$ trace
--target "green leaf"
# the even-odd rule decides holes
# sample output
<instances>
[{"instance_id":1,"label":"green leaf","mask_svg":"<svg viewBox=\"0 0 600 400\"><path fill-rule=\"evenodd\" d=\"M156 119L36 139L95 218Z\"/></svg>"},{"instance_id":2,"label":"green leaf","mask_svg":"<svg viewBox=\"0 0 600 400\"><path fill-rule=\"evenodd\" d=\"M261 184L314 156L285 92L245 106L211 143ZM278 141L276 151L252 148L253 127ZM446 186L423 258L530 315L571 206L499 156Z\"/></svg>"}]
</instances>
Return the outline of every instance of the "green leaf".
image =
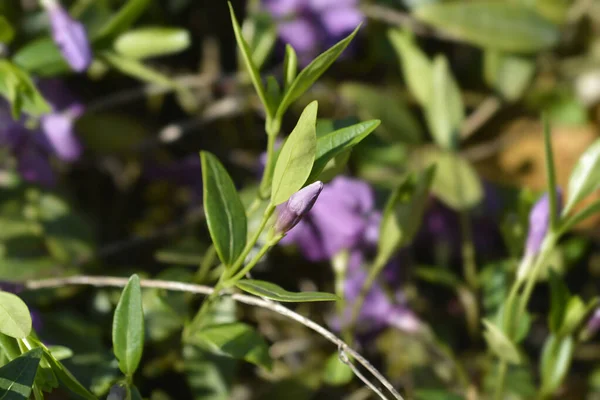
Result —
<instances>
[{"instance_id":1,"label":"green leaf","mask_svg":"<svg viewBox=\"0 0 600 400\"><path fill-rule=\"evenodd\" d=\"M109 52L104 52L99 56L111 66L117 70L127 75L139 80L173 89L174 90L183 90L182 86L167 76L151 68L146 66L138 60L127 58L117 54Z\"/></svg>"},{"instance_id":2,"label":"green leaf","mask_svg":"<svg viewBox=\"0 0 600 400\"><path fill-rule=\"evenodd\" d=\"M542 382L541 392L544 397L548 396L558 389L568 372L572 359L575 343L572 336L562 337L553 334L548 337L544 345L540 362L540 374Z\"/></svg>"},{"instance_id":3,"label":"green leaf","mask_svg":"<svg viewBox=\"0 0 600 400\"><path fill-rule=\"evenodd\" d=\"M208 152L203 151L200 153L202 168L204 207L209 231L219 258L227 266L232 265L241 254L246 244L247 236L247 221L245 211L234 184L226 170L216 157Z\"/></svg>"},{"instance_id":4,"label":"green leaf","mask_svg":"<svg viewBox=\"0 0 600 400\"><path fill-rule=\"evenodd\" d=\"M402 69L405 80L410 92L417 100L422 107L426 107L428 103L431 92L433 73L433 67L432 63L422 51L415 44L409 35L397 30L389 30L388 36L401 61Z\"/></svg>"},{"instance_id":5,"label":"green leaf","mask_svg":"<svg viewBox=\"0 0 600 400\"><path fill-rule=\"evenodd\" d=\"M0 43L5 44L7 44L11 42L14 36L14 30L8 21L4 16L0 15Z\"/></svg>"},{"instance_id":6,"label":"green leaf","mask_svg":"<svg viewBox=\"0 0 600 400\"><path fill-rule=\"evenodd\" d=\"M150 0L127 0L127 2L113 17L109 18L107 23L101 27L96 35L94 35L94 41L99 40L105 40L116 36L126 31L141 15L150 3Z\"/></svg>"},{"instance_id":7,"label":"green leaf","mask_svg":"<svg viewBox=\"0 0 600 400\"><path fill-rule=\"evenodd\" d=\"M403 246L411 242L416 234L421 222L427 203L427 199L432 182L436 173L436 169L431 167L421 172L408 176L390 196L385 208L380 225L378 249L377 253L378 265L384 265L393 255L397 251Z\"/></svg>"},{"instance_id":8,"label":"green leaf","mask_svg":"<svg viewBox=\"0 0 600 400\"><path fill-rule=\"evenodd\" d=\"M380 120L372 120L363 122L337 130L326 135L319 137L316 143L316 152L313 166L307 181L309 183L316 181L321 173L325 168L329 161L343 152L350 149L365 138L379 126Z\"/></svg>"},{"instance_id":9,"label":"green leaf","mask_svg":"<svg viewBox=\"0 0 600 400\"><path fill-rule=\"evenodd\" d=\"M44 359L49 363L52 370L56 375L61 382L65 386L74 393L86 399L91 400L97 400L97 397L88 391L73 375L61 362L55 359L49 351L44 351Z\"/></svg>"},{"instance_id":10,"label":"green leaf","mask_svg":"<svg viewBox=\"0 0 600 400\"><path fill-rule=\"evenodd\" d=\"M50 37L45 37L31 41L21 48L13 55L13 62L27 71L35 74L39 76L52 76L70 72L70 68L54 42Z\"/></svg>"},{"instance_id":11,"label":"green leaf","mask_svg":"<svg viewBox=\"0 0 600 400\"><path fill-rule=\"evenodd\" d=\"M6 60L0 60L0 92L11 104L11 109L13 118L18 119L23 111L35 117L38 117L51 111L51 107L39 93L28 74L20 68Z\"/></svg>"},{"instance_id":12,"label":"green leaf","mask_svg":"<svg viewBox=\"0 0 600 400\"><path fill-rule=\"evenodd\" d=\"M198 346L190 345L185 345L183 349L183 365L186 378L194 399L211 400L226 400L230 399L230 392L232 389L234 376L236 375L238 361L229 357L217 355L199 348Z\"/></svg>"},{"instance_id":13,"label":"green leaf","mask_svg":"<svg viewBox=\"0 0 600 400\"><path fill-rule=\"evenodd\" d=\"M27 306L19 297L11 293L0 291L0 333L1 333L14 338L26 338L30 334L32 327L31 315Z\"/></svg>"},{"instance_id":14,"label":"green leaf","mask_svg":"<svg viewBox=\"0 0 600 400\"><path fill-rule=\"evenodd\" d=\"M30 398L32 388L40 361L43 352L41 348L35 348L27 352L0 368L0 399L5 400L26 400Z\"/></svg>"},{"instance_id":15,"label":"green leaf","mask_svg":"<svg viewBox=\"0 0 600 400\"><path fill-rule=\"evenodd\" d=\"M242 34L248 45L255 67L259 70L265 62L270 54L277 39L277 29L272 17L268 12L259 12L253 13L247 16L242 25Z\"/></svg>"},{"instance_id":16,"label":"green leaf","mask_svg":"<svg viewBox=\"0 0 600 400\"><path fill-rule=\"evenodd\" d=\"M554 271L550 270L549 273L550 295L550 312L548 316L548 324L552 333L558 333L562 326L568 302L570 297L570 293L567 287L563 281Z\"/></svg>"},{"instance_id":17,"label":"green leaf","mask_svg":"<svg viewBox=\"0 0 600 400\"><path fill-rule=\"evenodd\" d=\"M239 48L248 73L258 95L264 107L268 117L272 115L273 111L270 107L266 93L262 83L258 68L255 64L249 47L242 34L241 29L234 12L233 7L230 2L228 2L229 10L236 40Z\"/></svg>"},{"instance_id":18,"label":"green leaf","mask_svg":"<svg viewBox=\"0 0 600 400\"><path fill-rule=\"evenodd\" d=\"M564 316L560 330L558 333L559 336L565 336L572 335L576 330L582 323L588 312L586 305L579 296L572 296L569 300L567 304L565 305Z\"/></svg>"},{"instance_id":19,"label":"green leaf","mask_svg":"<svg viewBox=\"0 0 600 400\"><path fill-rule=\"evenodd\" d=\"M316 122L318 106L317 101L312 101L303 111L295 127L284 144L277 159L273 175L271 199L271 204L278 205L288 200L290 196L302 188L310 174L315 160L316 146Z\"/></svg>"},{"instance_id":20,"label":"green leaf","mask_svg":"<svg viewBox=\"0 0 600 400\"><path fill-rule=\"evenodd\" d=\"M289 106L312 86L316 81L342 53L352 40L359 30L360 26L344 39L340 41L313 60L308 66L303 69L289 86L276 112L276 119L281 119Z\"/></svg>"},{"instance_id":21,"label":"green leaf","mask_svg":"<svg viewBox=\"0 0 600 400\"><path fill-rule=\"evenodd\" d=\"M338 296L334 294L322 292L290 292L273 283L259 280L243 279L236 283L237 288L260 297L264 297L273 300L283 302L304 302L327 301L335 301L339 300Z\"/></svg>"},{"instance_id":22,"label":"green leaf","mask_svg":"<svg viewBox=\"0 0 600 400\"><path fill-rule=\"evenodd\" d=\"M462 210L471 208L479 204L483 197L483 188L479 177L472 165L468 163L465 159L452 152L442 151L438 149L429 148L424 150L414 151L411 155L411 163L415 168L424 165L436 165L436 175L433 182L431 190L440 200L450 207L456 210Z\"/></svg>"},{"instance_id":23,"label":"green leaf","mask_svg":"<svg viewBox=\"0 0 600 400\"><path fill-rule=\"evenodd\" d=\"M362 119L377 119L382 121L376 132L378 135L387 141L395 143L397 142L415 144L422 142L423 136L423 131L404 98L398 94L397 88L390 88L359 83L344 83L339 88L340 95L355 104L357 115Z\"/></svg>"},{"instance_id":24,"label":"green leaf","mask_svg":"<svg viewBox=\"0 0 600 400\"><path fill-rule=\"evenodd\" d=\"M272 365L272 361L269 355L268 346L264 339L250 326L246 324L238 322L207 326L200 330L192 337L191 341L200 347L215 353L237 359L241 359L270 370Z\"/></svg>"},{"instance_id":25,"label":"green leaf","mask_svg":"<svg viewBox=\"0 0 600 400\"><path fill-rule=\"evenodd\" d=\"M518 350L515 344L494 324L488 320L484 319L483 322L486 328L484 335L489 347L498 358L512 364L518 364L522 361Z\"/></svg>"},{"instance_id":26,"label":"green leaf","mask_svg":"<svg viewBox=\"0 0 600 400\"><path fill-rule=\"evenodd\" d=\"M493 50L486 50L484 53L484 76L487 84L495 90L506 100L512 103L521 97L529 85L535 73L535 61L530 58L526 57L509 54Z\"/></svg>"},{"instance_id":27,"label":"green leaf","mask_svg":"<svg viewBox=\"0 0 600 400\"><path fill-rule=\"evenodd\" d=\"M552 47L558 42L559 36L558 27L547 20L530 7L522 3L498 1L480 1L476 2L464 1L453 1L455 2L428 4L415 10L416 17L457 38L481 47L515 53L532 53Z\"/></svg>"},{"instance_id":28,"label":"green leaf","mask_svg":"<svg viewBox=\"0 0 600 400\"><path fill-rule=\"evenodd\" d=\"M114 49L119 53L127 57L137 59L141 59L172 54L183 51L189 47L191 42L190 36L187 30L177 28L155 27L146 27L128 31L119 36L114 43Z\"/></svg>"},{"instance_id":29,"label":"green leaf","mask_svg":"<svg viewBox=\"0 0 600 400\"><path fill-rule=\"evenodd\" d=\"M600 186L600 138L589 147L579 159L571 174L568 185L568 192L566 204L564 209L562 215L567 215L575 205L595 190Z\"/></svg>"},{"instance_id":30,"label":"green leaf","mask_svg":"<svg viewBox=\"0 0 600 400\"><path fill-rule=\"evenodd\" d=\"M550 214L550 231L555 232L559 222L557 221L560 210L558 210L558 204L559 202L557 190L555 164L552 148L551 133L551 129L548 117L544 114L542 117L544 141L545 157L545 163L547 186L547 190L549 198Z\"/></svg>"},{"instance_id":31,"label":"green leaf","mask_svg":"<svg viewBox=\"0 0 600 400\"><path fill-rule=\"evenodd\" d=\"M71 358L73 355L73 351L69 348L64 346L54 345L49 345L51 346L47 346L47 348L55 359L58 361Z\"/></svg>"},{"instance_id":32,"label":"green leaf","mask_svg":"<svg viewBox=\"0 0 600 400\"><path fill-rule=\"evenodd\" d=\"M444 56L437 56L434 60L433 65L431 85L431 90L428 103L425 107L428 125L435 141L441 147L447 150L451 150L456 148L458 131L465 115L464 108L461 95L460 90L449 69L447 61Z\"/></svg>"},{"instance_id":33,"label":"green leaf","mask_svg":"<svg viewBox=\"0 0 600 400\"><path fill-rule=\"evenodd\" d=\"M325 367L323 378L323 381L329 385L336 386L341 386L346 384L353 380L354 374L351 368L340 360L339 353L336 352L329 357L326 362Z\"/></svg>"},{"instance_id":34,"label":"green leaf","mask_svg":"<svg viewBox=\"0 0 600 400\"><path fill-rule=\"evenodd\" d=\"M283 69L284 73L284 89L287 90L291 85L295 79L297 75L298 62L297 55L295 51L291 45L286 44L285 51L284 65Z\"/></svg>"},{"instance_id":35,"label":"green leaf","mask_svg":"<svg viewBox=\"0 0 600 400\"><path fill-rule=\"evenodd\" d=\"M118 360L120 370L126 375L131 377L137 368L141 359L144 345L144 319L142 303L142 296L139 277L134 274L129 280L127 285L123 290L114 314L112 333L113 346L115 355Z\"/></svg>"}]
</instances>

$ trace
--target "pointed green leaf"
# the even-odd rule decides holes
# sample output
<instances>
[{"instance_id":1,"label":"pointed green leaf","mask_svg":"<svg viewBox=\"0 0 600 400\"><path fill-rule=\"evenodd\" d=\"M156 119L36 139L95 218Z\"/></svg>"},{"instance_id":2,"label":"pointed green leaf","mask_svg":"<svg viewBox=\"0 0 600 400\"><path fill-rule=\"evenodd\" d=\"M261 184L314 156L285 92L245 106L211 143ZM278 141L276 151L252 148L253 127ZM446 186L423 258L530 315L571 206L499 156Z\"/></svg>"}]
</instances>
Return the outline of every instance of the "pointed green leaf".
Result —
<instances>
[{"instance_id":1,"label":"pointed green leaf","mask_svg":"<svg viewBox=\"0 0 600 400\"><path fill-rule=\"evenodd\" d=\"M13 56L13 62L27 71L38 76L50 76L59 74L69 72L70 68L54 42L50 37L44 37L32 41L21 47Z\"/></svg>"},{"instance_id":2,"label":"pointed green leaf","mask_svg":"<svg viewBox=\"0 0 600 400\"><path fill-rule=\"evenodd\" d=\"M575 205L595 190L600 186L600 138L589 147L579 159L571 174L568 185L568 192L566 204L562 214L567 215Z\"/></svg>"},{"instance_id":3,"label":"pointed green leaf","mask_svg":"<svg viewBox=\"0 0 600 400\"><path fill-rule=\"evenodd\" d=\"M461 94L460 90L449 69L446 58L442 56L437 56L433 63L431 91L429 97L429 101L425 107L428 124L434 139L439 146L447 150L453 149L456 147L458 131L465 115Z\"/></svg>"},{"instance_id":4,"label":"pointed green leaf","mask_svg":"<svg viewBox=\"0 0 600 400\"><path fill-rule=\"evenodd\" d=\"M315 160L316 146L316 122L318 106L317 101L312 101L304 110L299 118L296 126L284 144L277 159L273 175L271 199L272 204L278 205L288 200L290 196L302 188L310 174Z\"/></svg>"},{"instance_id":5,"label":"pointed green leaf","mask_svg":"<svg viewBox=\"0 0 600 400\"><path fill-rule=\"evenodd\" d=\"M32 388L40 361L43 352L41 348L35 348L21 355L7 364L0 368L0 399L5 400L26 400L30 398Z\"/></svg>"},{"instance_id":6,"label":"pointed green leaf","mask_svg":"<svg viewBox=\"0 0 600 400\"><path fill-rule=\"evenodd\" d=\"M295 51L291 45L286 44L285 52L284 65L283 72L284 70L284 89L287 90L291 85L295 79L297 75L298 62L297 55Z\"/></svg>"},{"instance_id":7,"label":"pointed green leaf","mask_svg":"<svg viewBox=\"0 0 600 400\"><path fill-rule=\"evenodd\" d=\"M132 275L122 293L114 314L112 334L114 353L119 362L119 367L124 374L131 377L137 368L141 359L144 345L144 318L142 304L142 297L139 277L136 274Z\"/></svg>"},{"instance_id":8,"label":"pointed green leaf","mask_svg":"<svg viewBox=\"0 0 600 400\"><path fill-rule=\"evenodd\" d=\"M0 60L0 94L6 98L11 103L11 107L13 118L18 119L23 111L33 116L38 117L51 111L50 105L45 100L38 91L35 86L29 75L20 68L6 60Z\"/></svg>"},{"instance_id":9,"label":"pointed green leaf","mask_svg":"<svg viewBox=\"0 0 600 400\"><path fill-rule=\"evenodd\" d=\"M267 344L263 338L250 326L246 324L238 322L224 324L207 326L198 331L191 339L191 342L209 351L237 359L241 359L270 370L272 365L272 361L270 357Z\"/></svg>"},{"instance_id":10,"label":"pointed green leaf","mask_svg":"<svg viewBox=\"0 0 600 400\"><path fill-rule=\"evenodd\" d=\"M334 294L322 292L290 292L273 283L259 280L244 279L237 282L236 286L240 289L257 296L264 297L273 300L283 302L304 302L327 301L335 301L339 300L338 296Z\"/></svg>"},{"instance_id":11,"label":"pointed green leaf","mask_svg":"<svg viewBox=\"0 0 600 400\"><path fill-rule=\"evenodd\" d=\"M234 12L232 4L228 2L230 13L232 23L236 40L248 73L258 95L265 109L268 116L271 116L273 111L270 107L268 100L258 69L254 63L250 49L242 34L240 26Z\"/></svg>"},{"instance_id":12,"label":"pointed green leaf","mask_svg":"<svg viewBox=\"0 0 600 400\"><path fill-rule=\"evenodd\" d=\"M548 337L544 345L540 362L540 374L542 382L541 392L543 397L548 397L559 388L567 373L572 360L575 342L572 336L561 337L553 334Z\"/></svg>"},{"instance_id":13,"label":"pointed green leaf","mask_svg":"<svg viewBox=\"0 0 600 400\"><path fill-rule=\"evenodd\" d=\"M281 119L289 106L312 86L316 81L344 51L357 33L360 27L359 26L348 36L333 46L313 60L308 66L303 69L289 86L276 112L276 118Z\"/></svg>"},{"instance_id":14,"label":"pointed green leaf","mask_svg":"<svg viewBox=\"0 0 600 400\"><path fill-rule=\"evenodd\" d=\"M489 347L498 358L512 364L518 364L522 361L518 350L516 346L498 327L484 318L483 323L486 329L484 333L484 336Z\"/></svg>"},{"instance_id":15,"label":"pointed green leaf","mask_svg":"<svg viewBox=\"0 0 600 400\"><path fill-rule=\"evenodd\" d=\"M411 93L423 108L428 104L431 90L433 75L433 64L408 35L398 30L389 30L388 36L401 62L404 78Z\"/></svg>"},{"instance_id":16,"label":"pointed green leaf","mask_svg":"<svg viewBox=\"0 0 600 400\"><path fill-rule=\"evenodd\" d=\"M32 327L32 322L29 310L26 304L17 296L11 293L0 291L0 333L1 333L14 338L25 338L30 334Z\"/></svg>"},{"instance_id":17,"label":"pointed green leaf","mask_svg":"<svg viewBox=\"0 0 600 400\"><path fill-rule=\"evenodd\" d=\"M117 38L113 45L115 50L119 53L127 57L137 59L141 59L172 54L183 51L189 47L191 42L189 33L184 29L160 27L146 27L128 31Z\"/></svg>"},{"instance_id":18,"label":"pointed green leaf","mask_svg":"<svg viewBox=\"0 0 600 400\"><path fill-rule=\"evenodd\" d=\"M49 363L52 370L56 375L61 382L65 386L74 393L88 400L97 400L97 397L95 396L83 386L63 364L59 361L54 358L49 351L44 351L44 359Z\"/></svg>"},{"instance_id":19,"label":"pointed green leaf","mask_svg":"<svg viewBox=\"0 0 600 400\"><path fill-rule=\"evenodd\" d=\"M332 159L343 152L350 149L365 138L379 126L380 120L372 120L363 122L340 129L325 135L318 138L316 145L316 149L315 160L307 182L310 183L317 180L327 164Z\"/></svg>"},{"instance_id":20,"label":"pointed green leaf","mask_svg":"<svg viewBox=\"0 0 600 400\"><path fill-rule=\"evenodd\" d=\"M98 33L94 35L94 41L112 38L126 31L142 14L150 3L150 0L127 0L127 3L121 7L115 15L108 19L108 22L99 29Z\"/></svg>"},{"instance_id":21,"label":"pointed green leaf","mask_svg":"<svg viewBox=\"0 0 600 400\"><path fill-rule=\"evenodd\" d=\"M414 13L417 18L432 25L441 30L449 33L457 38L482 47L516 53L531 53L552 47L556 44L559 38L559 28L541 16L531 7L519 2L497 1L454 1L430 4L417 8Z\"/></svg>"},{"instance_id":22,"label":"pointed green leaf","mask_svg":"<svg viewBox=\"0 0 600 400\"><path fill-rule=\"evenodd\" d=\"M378 259L383 260L389 260L393 255L397 251L403 246L411 242L416 234L421 222L427 203L427 199L432 182L436 173L435 168L430 167L424 171L407 177L391 195L385 208L380 225L380 231L378 247ZM377 264L386 265L383 261Z\"/></svg>"},{"instance_id":23,"label":"pointed green leaf","mask_svg":"<svg viewBox=\"0 0 600 400\"><path fill-rule=\"evenodd\" d=\"M243 251L247 238L247 221L245 211L234 184L226 170L216 157L207 151L200 152L202 167L204 206L209 232L218 255L222 262L228 266L233 264Z\"/></svg>"}]
</instances>

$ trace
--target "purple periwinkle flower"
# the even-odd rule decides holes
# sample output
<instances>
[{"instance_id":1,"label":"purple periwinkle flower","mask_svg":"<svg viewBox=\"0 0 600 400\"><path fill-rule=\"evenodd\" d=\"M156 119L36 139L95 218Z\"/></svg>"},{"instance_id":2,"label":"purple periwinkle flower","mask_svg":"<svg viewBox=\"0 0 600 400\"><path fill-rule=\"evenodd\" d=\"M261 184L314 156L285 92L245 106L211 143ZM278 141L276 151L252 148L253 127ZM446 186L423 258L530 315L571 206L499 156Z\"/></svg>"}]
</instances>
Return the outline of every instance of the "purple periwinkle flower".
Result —
<instances>
[{"instance_id":1,"label":"purple periwinkle flower","mask_svg":"<svg viewBox=\"0 0 600 400\"><path fill-rule=\"evenodd\" d=\"M42 3L48 12L53 39L64 58L74 71L79 72L85 71L92 62L92 51L85 28L81 23L73 19L57 0L43 0Z\"/></svg>"},{"instance_id":2,"label":"purple periwinkle flower","mask_svg":"<svg viewBox=\"0 0 600 400\"><path fill-rule=\"evenodd\" d=\"M318 261L329 260L342 250L357 248L373 240L373 225L378 226L380 216L378 212L374 210L374 196L370 186L366 183L356 179L340 176L325 185L319 196L319 200L298 224L295 228L290 230L286 237L281 240L283 244L296 244L304 256L311 261Z\"/></svg>"},{"instance_id":3,"label":"purple periwinkle flower","mask_svg":"<svg viewBox=\"0 0 600 400\"><path fill-rule=\"evenodd\" d=\"M320 181L316 181L300 190L292 195L289 200L278 207L279 214L275 224L275 231L282 234L286 233L300 222L303 217L311 210L323 188L324 184Z\"/></svg>"},{"instance_id":4,"label":"purple periwinkle flower","mask_svg":"<svg viewBox=\"0 0 600 400\"><path fill-rule=\"evenodd\" d=\"M68 162L75 161L81 155L82 149L73 127L74 120L83 113L83 107L74 101L65 88L59 81L41 81L39 87L43 94L52 105L52 111L41 117L39 126L30 129L26 116L17 121L13 120L6 103L0 103L0 145L8 149L17 161L17 170L25 180L47 186L55 185L56 180L52 171L49 158L53 155L62 160Z\"/></svg>"},{"instance_id":5,"label":"purple periwinkle flower","mask_svg":"<svg viewBox=\"0 0 600 400\"><path fill-rule=\"evenodd\" d=\"M364 20L364 16L358 9L358 0L264 0L265 7L278 22L278 34L283 41L290 44L297 52L300 63L305 65L321 51L330 46L357 27Z\"/></svg>"},{"instance_id":6,"label":"purple periwinkle flower","mask_svg":"<svg viewBox=\"0 0 600 400\"><path fill-rule=\"evenodd\" d=\"M542 243L549 229L550 223L550 200L548 195L546 192L534 205L531 210L529 216L529 229L526 242L525 257L533 257L539 253ZM562 207L562 192L557 188L557 214L560 214Z\"/></svg>"}]
</instances>

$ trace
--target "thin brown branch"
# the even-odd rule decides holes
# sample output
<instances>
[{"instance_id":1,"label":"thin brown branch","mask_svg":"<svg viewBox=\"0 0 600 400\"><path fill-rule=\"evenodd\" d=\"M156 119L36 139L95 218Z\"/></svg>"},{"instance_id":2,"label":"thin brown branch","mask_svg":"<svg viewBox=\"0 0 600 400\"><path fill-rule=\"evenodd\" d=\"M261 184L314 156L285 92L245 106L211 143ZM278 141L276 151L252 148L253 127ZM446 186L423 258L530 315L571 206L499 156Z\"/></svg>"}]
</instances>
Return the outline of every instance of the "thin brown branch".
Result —
<instances>
[{"instance_id":1,"label":"thin brown branch","mask_svg":"<svg viewBox=\"0 0 600 400\"><path fill-rule=\"evenodd\" d=\"M232 299L238 302L267 309L289 318L313 330L337 346L343 358L347 353L367 370L393 395L396 400L403 400L402 396L398 393L391 383L366 359L331 332L315 322L287 308L280 304L264 298L236 293L230 294ZM71 277L31 280L24 282L24 287L29 290L35 290L55 288L71 285L87 285L97 287L125 287L129 278L101 276L73 276ZM215 290L209 286L200 285L171 281L142 279L140 283L142 287L209 295ZM359 378L373 390L374 386L358 373ZM381 396L380 392L374 391ZM353 368L354 373L358 372Z\"/></svg>"}]
</instances>

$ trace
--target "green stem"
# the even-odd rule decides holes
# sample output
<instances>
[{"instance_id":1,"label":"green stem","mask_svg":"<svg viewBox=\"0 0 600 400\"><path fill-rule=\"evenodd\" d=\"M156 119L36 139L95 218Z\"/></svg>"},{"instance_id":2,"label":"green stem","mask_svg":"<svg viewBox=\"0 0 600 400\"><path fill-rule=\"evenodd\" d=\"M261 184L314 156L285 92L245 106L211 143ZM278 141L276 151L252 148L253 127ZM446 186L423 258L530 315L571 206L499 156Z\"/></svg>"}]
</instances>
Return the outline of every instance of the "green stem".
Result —
<instances>
[{"instance_id":1,"label":"green stem","mask_svg":"<svg viewBox=\"0 0 600 400\"><path fill-rule=\"evenodd\" d=\"M377 277L381 271L384 267L387 260L383 259L384 258L378 256L375 260L369 271L369 273L353 306L351 315L350 322L347 327L349 332L353 331L357 321L367 295L370 291Z\"/></svg>"},{"instance_id":2,"label":"green stem","mask_svg":"<svg viewBox=\"0 0 600 400\"><path fill-rule=\"evenodd\" d=\"M198 269L196 273L194 278L194 282L199 283L203 283L205 280L210 270L210 269L214 262L216 255L216 249L212 244L207 250L202 260L201 265Z\"/></svg>"},{"instance_id":3,"label":"green stem","mask_svg":"<svg viewBox=\"0 0 600 400\"><path fill-rule=\"evenodd\" d=\"M237 281L245 277L246 274L255 266L271 247L278 243L282 236L280 235L266 242L260 250L246 266L241 270L225 282L225 285L228 286L234 285Z\"/></svg>"},{"instance_id":4,"label":"green stem","mask_svg":"<svg viewBox=\"0 0 600 400\"><path fill-rule=\"evenodd\" d=\"M504 389L506 378L507 371L508 367L508 363L504 360L500 360L499 365L497 379L497 383L496 390L494 398L496 400L503 400L504 396Z\"/></svg>"},{"instance_id":5,"label":"green stem","mask_svg":"<svg viewBox=\"0 0 600 400\"><path fill-rule=\"evenodd\" d=\"M460 225L462 240L461 249L463 261L463 271L465 279L471 289L476 289L478 286L478 281L475 254L475 249L473 241L472 232L467 211L461 210L459 215L460 219Z\"/></svg>"},{"instance_id":6,"label":"green stem","mask_svg":"<svg viewBox=\"0 0 600 400\"><path fill-rule=\"evenodd\" d=\"M243 264L246 258L259 239L269 219L272 215L275 209L275 205L269 204L263 215L263 217L260 223L259 227L252 237L247 243L243 251L230 269L232 271L230 275L233 275Z\"/></svg>"},{"instance_id":7,"label":"green stem","mask_svg":"<svg viewBox=\"0 0 600 400\"><path fill-rule=\"evenodd\" d=\"M275 158L275 143L278 132L267 132L268 141L267 144L267 158L264 170L260 184L259 189L259 196L261 199L265 199L269 198L269 192L272 180L272 176L274 168ZM272 124L267 123L267 130Z\"/></svg>"},{"instance_id":8,"label":"green stem","mask_svg":"<svg viewBox=\"0 0 600 400\"><path fill-rule=\"evenodd\" d=\"M518 320L525 312L534 287L539 275L551 252L556 242L557 238L550 232L543 241L540 252L533 268L528 276L527 275L525 286L520 300L519 307L513 321Z\"/></svg>"}]
</instances>

